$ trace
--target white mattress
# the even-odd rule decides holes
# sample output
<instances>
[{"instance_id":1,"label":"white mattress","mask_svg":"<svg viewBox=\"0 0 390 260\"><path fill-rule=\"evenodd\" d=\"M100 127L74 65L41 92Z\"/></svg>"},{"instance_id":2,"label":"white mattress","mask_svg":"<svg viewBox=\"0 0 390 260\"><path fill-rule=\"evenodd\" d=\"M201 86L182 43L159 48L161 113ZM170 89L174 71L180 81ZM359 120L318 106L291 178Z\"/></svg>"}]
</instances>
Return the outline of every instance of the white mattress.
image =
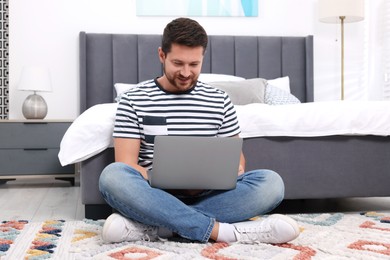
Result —
<instances>
[{"instance_id":1,"label":"white mattress","mask_svg":"<svg viewBox=\"0 0 390 260\"><path fill-rule=\"evenodd\" d=\"M383 136L390 135L390 101L335 101L333 102L318 102L288 105L272 106L258 103L241 106L236 106L237 113L242 131L241 136L245 138L248 137L273 136L294 136L307 137L337 135L379 135Z\"/></svg>"},{"instance_id":2,"label":"white mattress","mask_svg":"<svg viewBox=\"0 0 390 260\"><path fill-rule=\"evenodd\" d=\"M378 135L385 136L390 135L390 101L336 101L334 102L319 102L289 105L273 106L259 103L240 106L236 106L237 114L242 131L240 136L244 138L268 136L285 136L308 137L336 135ZM60 148L59 158L62 165L83 161L113 145L112 135L117 105L116 103L94 105L78 117L69 128L63 137Z\"/></svg>"}]
</instances>

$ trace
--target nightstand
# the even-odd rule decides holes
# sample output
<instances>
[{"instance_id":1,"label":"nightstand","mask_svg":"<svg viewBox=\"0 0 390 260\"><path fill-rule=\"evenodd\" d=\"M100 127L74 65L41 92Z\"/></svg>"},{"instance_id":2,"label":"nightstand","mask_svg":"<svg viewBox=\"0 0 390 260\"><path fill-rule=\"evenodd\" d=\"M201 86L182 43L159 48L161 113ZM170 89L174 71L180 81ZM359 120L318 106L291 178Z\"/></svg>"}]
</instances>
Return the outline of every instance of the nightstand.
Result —
<instances>
[{"instance_id":1,"label":"nightstand","mask_svg":"<svg viewBox=\"0 0 390 260\"><path fill-rule=\"evenodd\" d=\"M58 159L58 155L62 138L72 121L50 120L0 120L0 184L10 180L21 178L54 177L63 180L70 181L74 186L75 168L74 164L62 167Z\"/></svg>"}]
</instances>

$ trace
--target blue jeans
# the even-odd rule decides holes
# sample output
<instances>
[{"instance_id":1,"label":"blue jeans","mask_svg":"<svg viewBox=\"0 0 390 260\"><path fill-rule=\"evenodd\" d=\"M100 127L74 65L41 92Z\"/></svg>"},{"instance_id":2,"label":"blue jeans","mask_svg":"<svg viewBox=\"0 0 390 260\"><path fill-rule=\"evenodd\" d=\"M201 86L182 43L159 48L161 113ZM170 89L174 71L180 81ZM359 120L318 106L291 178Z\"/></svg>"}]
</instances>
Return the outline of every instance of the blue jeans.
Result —
<instances>
[{"instance_id":1,"label":"blue jeans","mask_svg":"<svg viewBox=\"0 0 390 260\"><path fill-rule=\"evenodd\" d=\"M163 227L185 238L202 242L208 242L215 221L229 223L244 221L255 216L267 213L279 205L284 196L284 185L280 176L275 172L268 170L255 170L247 172L237 178L237 185L235 189L225 191L209 190L194 196L175 196L167 191L151 187L138 171L123 163L116 162L107 166L100 175L99 186L100 192L108 204L126 217L148 225Z\"/></svg>"}]
</instances>

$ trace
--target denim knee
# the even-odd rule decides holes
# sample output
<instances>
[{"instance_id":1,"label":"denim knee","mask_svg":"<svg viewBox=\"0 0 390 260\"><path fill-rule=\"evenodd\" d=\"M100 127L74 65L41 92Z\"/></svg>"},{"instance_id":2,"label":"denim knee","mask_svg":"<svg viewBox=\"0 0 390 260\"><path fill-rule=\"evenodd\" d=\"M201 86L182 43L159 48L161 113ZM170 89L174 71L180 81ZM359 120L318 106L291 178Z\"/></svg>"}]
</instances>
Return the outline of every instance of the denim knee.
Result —
<instances>
[{"instance_id":1,"label":"denim knee","mask_svg":"<svg viewBox=\"0 0 390 260\"><path fill-rule=\"evenodd\" d=\"M257 194L257 198L261 203L262 206L258 209L262 211L257 214L263 214L272 210L280 204L284 198L284 193L285 189L284 187L284 183L280 175L274 171L266 169L259 170L255 170L248 172L249 175L245 178L247 182L249 176L249 181L253 180L253 186L257 188L254 194Z\"/></svg>"},{"instance_id":2,"label":"denim knee","mask_svg":"<svg viewBox=\"0 0 390 260\"><path fill-rule=\"evenodd\" d=\"M109 192L109 193L113 192L119 188L124 181L123 177L124 178L129 178L137 176L138 177L140 176L139 172L134 169L130 166L124 163L116 162L114 162L105 167L102 172L99 179L99 189L101 193L104 192Z\"/></svg>"},{"instance_id":3,"label":"denim knee","mask_svg":"<svg viewBox=\"0 0 390 260\"><path fill-rule=\"evenodd\" d=\"M116 184L113 183L117 178L114 177L115 172L118 172L119 168L119 167L118 163L112 163L110 164L104 168L99 178L99 189L101 193L104 190L110 189L109 187Z\"/></svg>"},{"instance_id":4,"label":"denim knee","mask_svg":"<svg viewBox=\"0 0 390 260\"><path fill-rule=\"evenodd\" d=\"M282 178L279 174L274 171L270 170L267 170L267 176L270 186L273 187L270 191L270 200L275 202L275 207L279 205L282 201L284 199L285 189L284 182Z\"/></svg>"}]
</instances>

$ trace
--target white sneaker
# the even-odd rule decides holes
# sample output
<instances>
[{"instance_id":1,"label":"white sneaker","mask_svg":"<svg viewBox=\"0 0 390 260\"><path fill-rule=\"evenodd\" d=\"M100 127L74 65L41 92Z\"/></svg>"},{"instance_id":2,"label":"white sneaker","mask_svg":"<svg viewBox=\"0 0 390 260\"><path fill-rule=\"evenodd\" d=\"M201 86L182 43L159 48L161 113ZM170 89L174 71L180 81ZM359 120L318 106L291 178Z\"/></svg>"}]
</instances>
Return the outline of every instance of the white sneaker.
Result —
<instances>
[{"instance_id":1,"label":"white sneaker","mask_svg":"<svg viewBox=\"0 0 390 260\"><path fill-rule=\"evenodd\" d=\"M102 238L105 243L115 243L127 241L138 241L143 240L152 241L157 240L158 236L157 235L158 228L153 226L149 226L126 218L120 215L121 214L114 213L107 218L104 224L102 231Z\"/></svg>"},{"instance_id":2,"label":"white sneaker","mask_svg":"<svg viewBox=\"0 0 390 260\"><path fill-rule=\"evenodd\" d=\"M274 214L260 221L249 221L237 223L233 224L236 230L234 231L237 239L237 243L245 243L249 244L260 243L269 243L274 244L285 243L297 238L300 232L299 227L295 220L289 217L282 215L278 214Z\"/></svg>"}]
</instances>

